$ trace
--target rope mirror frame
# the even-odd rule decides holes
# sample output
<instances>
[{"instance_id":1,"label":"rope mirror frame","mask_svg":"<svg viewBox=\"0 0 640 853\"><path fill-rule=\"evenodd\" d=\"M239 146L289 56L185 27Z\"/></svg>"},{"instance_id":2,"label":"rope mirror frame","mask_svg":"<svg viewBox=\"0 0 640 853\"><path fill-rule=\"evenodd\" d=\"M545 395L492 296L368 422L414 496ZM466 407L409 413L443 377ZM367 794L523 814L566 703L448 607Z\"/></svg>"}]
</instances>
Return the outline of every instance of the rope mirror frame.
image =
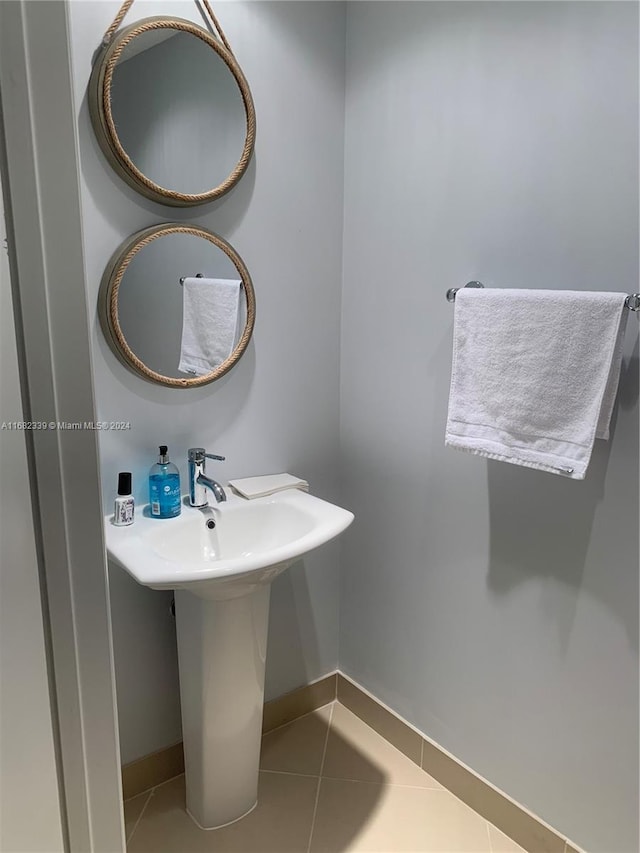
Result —
<instances>
[{"instance_id":1,"label":"rope mirror frame","mask_svg":"<svg viewBox=\"0 0 640 853\"><path fill-rule=\"evenodd\" d=\"M104 43L94 62L88 89L89 112L97 140L110 165L132 188L153 201L175 207L190 207L217 199L230 190L240 179L246 171L254 150L256 129L256 119L254 105L248 83L225 38L223 44L207 31L190 21L175 17L157 16L143 19L115 33L108 42ZM200 193L184 193L166 188L147 177L133 162L122 145L114 121L111 98L111 86L115 69L123 52L132 40L147 32L159 29L172 29L189 33L205 42L224 61L235 80L242 98L246 119L246 134L242 153L235 167L223 182L216 187Z\"/></svg>"},{"instance_id":2,"label":"rope mirror frame","mask_svg":"<svg viewBox=\"0 0 640 853\"><path fill-rule=\"evenodd\" d=\"M255 294L249 273L243 261L233 247L219 236L207 230L193 225L177 223L164 223L140 231L125 240L112 256L105 270L100 286L98 300L98 311L100 323L104 336L114 353L122 363L134 373L151 382L174 388L193 388L212 383L227 373L238 361L244 353L252 336L255 323ZM157 372L148 367L131 349L122 330L118 313L118 293L124 276L132 260L143 248L159 238L172 234L184 234L204 238L222 250L236 267L240 276L246 303L246 320L243 332L230 356L211 372L197 377L174 378Z\"/></svg>"}]
</instances>

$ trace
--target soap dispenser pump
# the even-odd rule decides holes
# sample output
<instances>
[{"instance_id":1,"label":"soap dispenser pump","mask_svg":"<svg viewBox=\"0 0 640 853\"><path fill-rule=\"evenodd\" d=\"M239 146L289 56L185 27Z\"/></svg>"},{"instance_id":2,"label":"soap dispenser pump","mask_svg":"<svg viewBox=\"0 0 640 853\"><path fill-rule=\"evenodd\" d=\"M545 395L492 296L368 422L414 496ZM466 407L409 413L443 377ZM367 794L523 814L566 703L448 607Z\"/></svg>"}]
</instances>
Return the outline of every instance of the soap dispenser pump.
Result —
<instances>
[{"instance_id":1,"label":"soap dispenser pump","mask_svg":"<svg viewBox=\"0 0 640 853\"><path fill-rule=\"evenodd\" d=\"M150 511L151 517L162 518L172 518L181 514L181 501L180 478L178 467L169 460L168 449L167 445L160 445L158 461L150 468L149 479Z\"/></svg>"}]
</instances>

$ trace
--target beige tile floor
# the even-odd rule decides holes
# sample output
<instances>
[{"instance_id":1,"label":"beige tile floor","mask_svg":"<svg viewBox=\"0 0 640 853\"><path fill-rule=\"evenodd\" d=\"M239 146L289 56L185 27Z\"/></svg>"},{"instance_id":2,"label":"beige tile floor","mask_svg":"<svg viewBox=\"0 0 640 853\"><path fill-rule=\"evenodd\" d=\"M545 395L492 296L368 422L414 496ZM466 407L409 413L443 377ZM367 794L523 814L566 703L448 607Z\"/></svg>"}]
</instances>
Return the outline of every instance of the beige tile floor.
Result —
<instances>
[{"instance_id":1,"label":"beige tile floor","mask_svg":"<svg viewBox=\"0 0 640 853\"><path fill-rule=\"evenodd\" d=\"M339 703L335 702L264 736L259 785L259 805L249 816L227 827L212 831L199 830L184 811L184 779L183 775L124 803L128 853L494 853L524 853L520 847L474 812Z\"/></svg>"}]
</instances>

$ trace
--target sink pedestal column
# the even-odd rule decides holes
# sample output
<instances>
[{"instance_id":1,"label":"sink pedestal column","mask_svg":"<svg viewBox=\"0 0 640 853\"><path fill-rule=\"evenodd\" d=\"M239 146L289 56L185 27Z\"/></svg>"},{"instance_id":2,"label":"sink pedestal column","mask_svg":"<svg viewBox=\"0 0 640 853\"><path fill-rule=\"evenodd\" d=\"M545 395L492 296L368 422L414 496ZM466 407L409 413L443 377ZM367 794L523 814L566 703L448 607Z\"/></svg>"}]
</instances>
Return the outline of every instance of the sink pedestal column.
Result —
<instances>
[{"instance_id":1,"label":"sink pedestal column","mask_svg":"<svg viewBox=\"0 0 640 853\"><path fill-rule=\"evenodd\" d=\"M270 584L266 583L255 587L249 594L223 600L205 599L183 590L176 590L175 595L186 785L186 810L201 828L211 829L223 826L244 816L256 806L263 706Z\"/></svg>"}]
</instances>

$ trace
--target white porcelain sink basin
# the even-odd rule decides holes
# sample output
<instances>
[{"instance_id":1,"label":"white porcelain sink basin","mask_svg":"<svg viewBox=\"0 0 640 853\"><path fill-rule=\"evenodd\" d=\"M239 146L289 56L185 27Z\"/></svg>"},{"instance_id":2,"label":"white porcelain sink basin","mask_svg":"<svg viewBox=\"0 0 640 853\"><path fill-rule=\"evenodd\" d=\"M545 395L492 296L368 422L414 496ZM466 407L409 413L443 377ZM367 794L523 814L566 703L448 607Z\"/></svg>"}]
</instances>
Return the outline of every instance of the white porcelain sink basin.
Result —
<instances>
[{"instance_id":1,"label":"white porcelain sink basin","mask_svg":"<svg viewBox=\"0 0 640 853\"><path fill-rule=\"evenodd\" d=\"M137 511L135 524L127 527L114 526L110 516L105 521L106 543L109 556L141 584L157 589L185 589L203 598L223 599L248 593L257 584L269 582L297 559L340 534L353 520L353 513L298 490L291 489L267 497L249 500L230 494L226 502L203 509L191 508L185 498L180 516L170 519L151 518L147 507Z\"/></svg>"},{"instance_id":2,"label":"white porcelain sink basin","mask_svg":"<svg viewBox=\"0 0 640 853\"><path fill-rule=\"evenodd\" d=\"M202 829L218 828L243 817L256 806L268 626L270 582L294 561L340 534L352 523L353 513L293 488L268 497L248 500L229 493L227 502L203 509L191 508L185 498L180 516L170 519L151 518L148 507L137 511L135 523L127 527L114 526L111 515L104 520L108 556L142 584L155 589L175 589L175 597L183 739L185 760L187 812Z\"/></svg>"}]
</instances>

